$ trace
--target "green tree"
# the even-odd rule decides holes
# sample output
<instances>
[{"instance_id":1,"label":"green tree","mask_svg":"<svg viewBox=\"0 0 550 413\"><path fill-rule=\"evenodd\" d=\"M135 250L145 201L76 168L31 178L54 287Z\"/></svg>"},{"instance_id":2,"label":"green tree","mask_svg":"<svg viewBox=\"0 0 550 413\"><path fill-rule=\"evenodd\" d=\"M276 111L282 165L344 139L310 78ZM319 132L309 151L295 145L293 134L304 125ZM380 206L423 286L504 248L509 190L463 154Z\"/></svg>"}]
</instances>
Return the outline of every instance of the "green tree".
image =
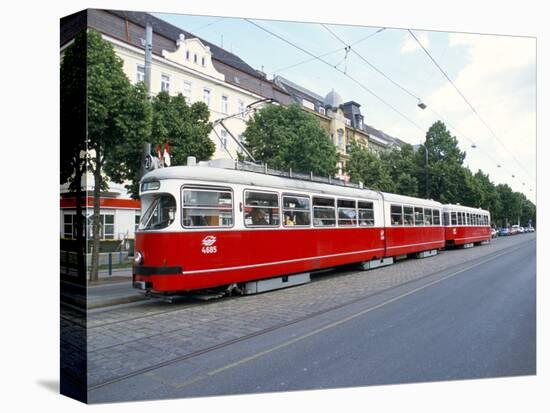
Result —
<instances>
[{"instance_id":1,"label":"green tree","mask_svg":"<svg viewBox=\"0 0 550 413\"><path fill-rule=\"evenodd\" d=\"M124 102L124 116L119 117L119 138L115 145L111 146L109 152L105 153L104 171L113 182L124 183L126 188L133 198L137 199L139 195L139 182L142 172L143 145L151 139L152 107L144 83L141 82L134 86L130 86Z\"/></svg>"},{"instance_id":2,"label":"green tree","mask_svg":"<svg viewBox=\"0 0 550 413\"><path fill-rule=\"evenodd\" d=\"M76 233L76 241L77 273L80 281L85 282L86 276L84 259L85 247L84 221L83 210L85 194L82 188L82 181L86 171L86 152L87 148L86 133L86 59L87 50L86 32L83 31L76 35L73 43L65 49L61 62L60 73L60 184L69 183L69 192L73 194L76 200L76 213L75 217Z\"/></svg>"},{"instance_id":3,"label":"green tree","mask_svg":"<svg viewBox=\"0 0 550 413\"><path fill-rule=\"evenodd\" d=\"M379 155L359 146L353 143L350 148L349 157L346 167L346 172L349 174L352 181L362 181L366 187L374 190L378 190L388 192L395 192L396 189L387 166L381 159Z\"/></svg>"},{"instance_id":4,"label":"green tree","mask_svg":"<svg viewBox=\"0 0 550 413\"><path fill-rule=\"evenodd\" d=\"M418 174L418 167L415 161L416 155L412 146L408 144L406 144L399 148L394 148L389 151L385 151L380 154L380 159L386 166L392 180L395 184L395 191L400 194L411 196L419 196L419 185L417 176Z\"/></svg>"},{"instance_id":5,"label":"green tree","mask_svg":"<svg viewBox=\"0 0 550 413\"><path fill-rule=\"evenodd\" d=\"M451 202L460 202L463 196L463 192L466 187L467 175L462 165L465 157L465 152L460 151L457 139L451 135L443 122L437 121L431 126L426 135L426 139L425 144L420 146L416 154L416 161L418 168L418 173L417 178L419 182L419 186L420 194L444 203Z\"/></svg>"},{"instance_id":6,"label":"green tree","mask_svg":"<svg viewBox=\"0 0 550 413\"><path fill-rule=\"evenodd\" d=\"M319 175L335 175L337 167L338 156L336 150L327 133L319 124L318 120L312 115L306 112L298 105L281 106L277 105L267 105L257 111L253 117L247 121L247 126L243 135L246 140L247 148L255 159L263 162L276 169L291 169L305 173L312 172Z\"/></svg>"},{"instance_id":7,"label":"green tree","mask_svg":"<svg viewBox=\"0 0 550 413\"><path fill-rule=\"evenodd\" d=\"M212 127L209 118L210 113L206 104L202 102L197 102L189 106L182 95L172 96L165 92L160 92L152 101L153 112L152 129L152 135L151 139L153 146L169 143L172 165L185 165L188 156L194 156L199 160L209 159L215 151L215 145L209 137Z\"/></svg>"},{"instance_id":8,"label":"green tree","mask_svg":"<svg viewBox=\"0 0 550 413\"><path fill-rule=\"evenodd\" d=\"M88 30L86 38L87 42L87 117L89 160L89 167L93 174L94 180L94 190L92 250L92 264L90 277L93 281L98 279L99 248L100 242L100 191L106 189L106 179L103 174L103 169L106 159L116 147L119 142L124 140L124 133L128 124L127 115L125 108L131 89L130 82L124 73L122 60L116 55L111 44L103 40L100 34L92 30Z\"/></svg>"}]
</instances>

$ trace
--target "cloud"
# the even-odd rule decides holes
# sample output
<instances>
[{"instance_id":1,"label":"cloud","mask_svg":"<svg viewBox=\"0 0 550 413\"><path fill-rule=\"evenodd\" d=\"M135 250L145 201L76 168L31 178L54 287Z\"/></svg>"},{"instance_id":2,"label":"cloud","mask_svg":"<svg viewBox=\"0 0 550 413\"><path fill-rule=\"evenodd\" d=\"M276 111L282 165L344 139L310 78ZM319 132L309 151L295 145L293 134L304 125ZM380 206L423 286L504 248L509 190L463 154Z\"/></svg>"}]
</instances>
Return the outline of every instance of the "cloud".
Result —
<instances>
[{"instance_id":1,"label":"cloud","mask_svg":"<svg viewBox=\"0 0 550 413\"><path fill-rule=\"evenodd\" d=\"M533 38L502 36L459 34L449 34L449 47L464 46L467 54L467 63L452 79L456 86L466 97L494 133L490 132L459 95L449 82L445 82L426 99L426 103L445 116L456 129L452 131L458 137L462 147L468 149L467 162L472 170L482 169L490 173L493 181L511 184L514 190L522 191L532 198L526 187L534 188L536 152L536 44ZM478 149L471 149L468 138L476 143ZM502 168L497 168L495 164L501 164Z\"/></svg>"},{"instance_id":2,"label":"cloud","mask_svg":"<svg viewBox=\"0 0 550 413\"><path fill-rule=\"evenodd\" d=\"M404 41L401 48L401 53L409 53L414 52L421 49L420 45L416 41L407 31L405 35ZM420 32L422 33L415 32L415 35L422 45L427 49L429 48L430 42L427 32Z\"/></svg>"}]
</instances>

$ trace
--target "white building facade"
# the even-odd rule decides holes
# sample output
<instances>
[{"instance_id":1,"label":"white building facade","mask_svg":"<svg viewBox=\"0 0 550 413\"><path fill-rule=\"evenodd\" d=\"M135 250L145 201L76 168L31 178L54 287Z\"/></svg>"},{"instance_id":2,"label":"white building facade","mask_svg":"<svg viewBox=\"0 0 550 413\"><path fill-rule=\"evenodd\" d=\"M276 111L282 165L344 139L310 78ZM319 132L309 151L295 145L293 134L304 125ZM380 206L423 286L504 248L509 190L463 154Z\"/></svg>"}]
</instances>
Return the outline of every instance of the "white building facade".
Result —
<instances>
[{"instance_id":1,"label":"white building facade","mask_svg":"<svg viewBox=\"0 0 550 413\"><path fill-rule=\"evenodd\" d=\"M240 148L236 140L242 139L242 135L246 128L247 116L237 114L245 111L247 105L263 100L261 96L226 82L224 74L217 71L212 62L212 51L197 38L185 39L182 34L174 52L163 50L163 56L153 55L151 69L151 94L155 95L162 91L166 91L171 95L182 94L189 105L199 101L207 104L210 112L210 121L214 122L232 115L237 115L223 121L227 129L217 124L209 136L217 147L212 159L237 159ZM144 50L103 34L103 38L112 44L116 53L123 61L123 70L133 84L144 80L145 67L144 58Z\"/></svg>"}]
</instances>

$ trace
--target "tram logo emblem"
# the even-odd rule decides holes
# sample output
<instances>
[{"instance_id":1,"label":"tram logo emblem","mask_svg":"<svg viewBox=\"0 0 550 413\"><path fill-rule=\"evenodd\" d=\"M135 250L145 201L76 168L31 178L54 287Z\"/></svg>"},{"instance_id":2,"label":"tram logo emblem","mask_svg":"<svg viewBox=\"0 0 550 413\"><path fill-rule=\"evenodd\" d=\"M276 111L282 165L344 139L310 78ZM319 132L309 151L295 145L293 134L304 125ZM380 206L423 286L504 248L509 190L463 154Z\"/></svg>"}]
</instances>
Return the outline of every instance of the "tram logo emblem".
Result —
<instances>
[{"instance_id":1,"label":"tram logo emblem","mask_svg":"<svg viewBox=\"0 0 550 413\"><path fill-rule=\"evenodd\" d=\"M380 233L380 239L383 240L385 239L385 234L384 230L381 230Z\"/></svg>"},{"instance_id":2,"label":"tram logo emblem","mask_svg":"<svg viewBox=\"0 0 550 413\"><path fill-rule=\"evenodd\" d=\"M454 227L452 233L453 231L453 235L456 235L457 231L456 227L455 229Z\"/></svg>"},{"instance_id":3,"label":"tram logo emblem","mask_svg":"<svg viewBox=\"0 0 550 413\"><path fill-rule=\"evenodd\" d=\"M216 237L212 235L209 235L202 239L202 250L201 248L202 253L206 254L215 253L217 252L217 246L214 245L216 241Z\"/></svg>"}]
</instances>

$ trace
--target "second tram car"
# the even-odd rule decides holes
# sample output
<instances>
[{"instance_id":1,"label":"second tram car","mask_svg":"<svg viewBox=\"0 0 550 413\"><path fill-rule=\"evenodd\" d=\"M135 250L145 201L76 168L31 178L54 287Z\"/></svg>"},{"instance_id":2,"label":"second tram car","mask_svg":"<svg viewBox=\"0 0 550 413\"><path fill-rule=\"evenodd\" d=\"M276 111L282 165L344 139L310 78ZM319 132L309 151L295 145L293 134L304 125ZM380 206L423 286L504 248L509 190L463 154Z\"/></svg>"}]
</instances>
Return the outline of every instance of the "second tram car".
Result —
<instances>
[{"instance_id":1,"label":"second tram car","mask_svg":"<svg viewBox=\"0 0 550 413\"><path fill-rule=\"evenodd\" d=\"M145 175L141 182L142 219L136 234L133 274L134 287L153 293L180 293L303 273L351 263L363 263L365 268L393 263L393 258L410 254L433 255L446 244L445 210L443 205L435 201L384 193L356 187L336 185L236 169L221 169L210 162L197 165L156 169Z\"/></svg>"},{"instance_id":2,"label":"second tram car","mask_svg":"<svg viewBox=\"0 0 550 413\"><path fill-rule=\"evenodd\" d=\"M468 207L460 205L447 204L443 206L443 221L445 228L445 238L447 246L455 246L470 247L477 243L485 243L489 242L491 238L490 215L489 211L481 209Z\"/></svg>"}]
</instances>

